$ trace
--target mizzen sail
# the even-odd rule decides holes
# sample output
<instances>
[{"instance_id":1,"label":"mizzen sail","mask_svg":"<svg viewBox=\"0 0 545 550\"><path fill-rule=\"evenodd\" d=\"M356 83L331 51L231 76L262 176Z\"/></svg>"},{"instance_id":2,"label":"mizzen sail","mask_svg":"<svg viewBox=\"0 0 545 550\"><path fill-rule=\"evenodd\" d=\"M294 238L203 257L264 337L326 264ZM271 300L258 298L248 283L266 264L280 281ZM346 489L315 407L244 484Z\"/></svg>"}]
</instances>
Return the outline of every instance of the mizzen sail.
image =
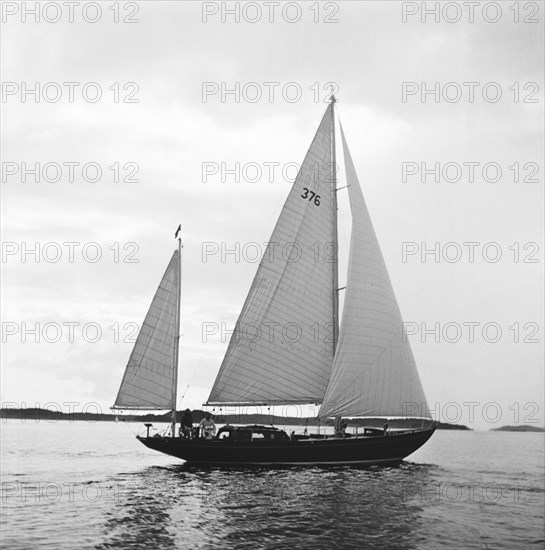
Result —
<instances>
[{"instance_id":1,"label":"mizzen sail","mask_svg":"<svg viewBox=\"0 0 545 550\"><path fill-rule=\"evenodd\" d=\"M248 294L208 401L215 404L277 404L321 402L328 381L333 359L333 262L337 261L333 232L333 181L332 150L333 108L330 104L323 118L280 215Z\"/></svg>"},{"instance_id":2,"label":"mizzen sail","mask_svg":"<svg viewBox=\"0 0 545 550\"><path fill-rule=\"evenodd\" d=\"M349 197L352 216L352 226L347 283L339 340L330 379L319 414L323 416L429 416L427 404L409 342L404 334L401 315L364 199L346 141L341 129Z\"/></svg>"},{"instance_id":3,"label":"mizzen sail","mask_svg":"<svg viewBox=\"0 0 545 550\"><path fill-rule=\"evenodd\" d=\"M129 359L121 385L113 408L124 409L173 409L175 401L175 386L177 365L175 363L175 342L177 335L177 310L179 306L180 264L178 250L176 250L163 276L144 321Z\"/></svg>"}]
</instances>

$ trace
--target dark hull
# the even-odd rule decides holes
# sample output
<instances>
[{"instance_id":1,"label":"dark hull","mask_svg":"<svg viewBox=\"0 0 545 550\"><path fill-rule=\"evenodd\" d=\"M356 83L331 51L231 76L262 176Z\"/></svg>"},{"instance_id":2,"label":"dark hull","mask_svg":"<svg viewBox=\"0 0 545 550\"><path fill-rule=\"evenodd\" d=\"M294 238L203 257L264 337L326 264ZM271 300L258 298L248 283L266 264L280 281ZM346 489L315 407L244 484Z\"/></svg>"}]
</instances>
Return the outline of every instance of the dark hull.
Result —
<instances>
[{"instance_id":1,"label":"dark hull","mask_svg":"<svg viewBox=\"0 0 545 550\"><path fill-rule=\"evenodd\" d=\"M311 439L280 441L259 441L247 442L216 439L209 440L162 437L137 437L143 444L150 448L192 463L209 464L249 464L272 465L297 464L301 465L310 464L330 465L339 464L382 464L399 462L422 446L436 430L434 426L426 429L397 432L391 432L386 435L365 437Z\"/></svg>"}]
</instances>

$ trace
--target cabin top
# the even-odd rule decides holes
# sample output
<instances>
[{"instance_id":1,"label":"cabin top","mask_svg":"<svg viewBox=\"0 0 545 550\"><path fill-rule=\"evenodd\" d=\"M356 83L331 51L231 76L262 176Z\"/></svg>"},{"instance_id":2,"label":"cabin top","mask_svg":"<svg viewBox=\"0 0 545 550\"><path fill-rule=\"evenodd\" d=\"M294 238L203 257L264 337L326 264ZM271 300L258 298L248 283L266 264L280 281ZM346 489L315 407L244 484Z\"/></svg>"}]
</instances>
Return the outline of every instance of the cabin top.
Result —
<instances>
[{"instance_id":1,"label":"cabin top","mask_svg":"<svg viewBox=\"0 0 545 550\"><path fill-rule=\"evenodd\" d=\"M289 440L289 437L286 432L277 428L270 426L255 425L239 426L233 426L227 425L220 429L216 437L219 439L232 439L236 441L273 440Z\"/></svg>"}]
</instances>

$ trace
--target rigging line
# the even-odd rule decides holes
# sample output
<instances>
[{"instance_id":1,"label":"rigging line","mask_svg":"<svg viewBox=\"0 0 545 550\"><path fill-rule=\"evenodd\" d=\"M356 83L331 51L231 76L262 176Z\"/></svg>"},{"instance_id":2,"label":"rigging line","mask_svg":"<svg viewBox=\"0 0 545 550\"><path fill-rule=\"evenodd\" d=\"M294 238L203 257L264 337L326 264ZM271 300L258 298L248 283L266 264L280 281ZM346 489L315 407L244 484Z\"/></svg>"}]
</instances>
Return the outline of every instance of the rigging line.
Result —
<instances>
[{"instance_id":1,"label":"rigging line","mask_svg":"<svg viewBox=\"0 0 545 550\"><path fill-rule=\"evenodd\" d=\"M250 262L245 262L245 266L239 276L236 284L227 302L225 307L221 313L221 318L225 318L228 312L233 310L234 298L241 286L242 281L247 278L248 271L250 268ZM197 361L195 366L192 370L188 385L187 386L182 398L184 397L192 383L195 375L198 370L210 351L210 347L202 346L200 356ZM261 232L260 242L267 242L266 236L271 232L267 231L270 225L270 222L276 218L277 213L273 211L269 217ZM200 304L200 309L207 299L203 298ZM256 272L259 265L259 263L256 268ZM182 347L182 354L184 349ZM237 317L240 312L238 311Z\"/></svg>"},{"instance_id":2,"label":"rigging line","mask_svg":"<svg viewBox=\"0 0 545 550\"><path fill-rule=\"evenodd\" d=\"M129 426L129 422L123 419L121 420L118 421L121 422L134 434L132 435L138 435L138 432L133 429L133 428ZM118 417L119 419L119 416Z\"/></svg>"},{"instance_id":3,"label":"rigging line","mask_svg":"<svg viewBox=\"0 0 545 550\"><path fill-rule=\"evenodd\" d=\"M188 383L182 395L181 396L180 402L181 401L184 399L187 392L190 386L190 383Z\"/></svg>"},{"instance_id":4,"label":"rigging line","mask_svg":"<svg viewBox=\"0 0 545 550\"><path fill-rule=\"evenodd\" d=\"M242 281L247 278L248 270L249 272L251 262L245 262L245 266L239 276L236 284L221 314L221 318L225 318L227 312L233 310L234 298L241 286ZM273 208L268 218L266 224L263 224L259 242L264 243L268 241L274 227L273 221L277 219L279 213ZM195 366L192 370L188 385L182 397L183 398L191 385L195 375L198 370L210 351L209 347L204 346ZM252 263L257 263L250 285L250 287L261 262L261 261ZM238 320L238 317L243 306L241 305L236 316ZM201 308L206 299L202 299L200 304ZM291 186L293 182L288 181ZM220 364L223 359L221 356ZM265 250L263 250L263 255L265 254ZM284 201L280 207L282 208ZM271 225L273 229L270 229ZM184 351L182 347L182 353Z\"/></svg>"}]
</instances>

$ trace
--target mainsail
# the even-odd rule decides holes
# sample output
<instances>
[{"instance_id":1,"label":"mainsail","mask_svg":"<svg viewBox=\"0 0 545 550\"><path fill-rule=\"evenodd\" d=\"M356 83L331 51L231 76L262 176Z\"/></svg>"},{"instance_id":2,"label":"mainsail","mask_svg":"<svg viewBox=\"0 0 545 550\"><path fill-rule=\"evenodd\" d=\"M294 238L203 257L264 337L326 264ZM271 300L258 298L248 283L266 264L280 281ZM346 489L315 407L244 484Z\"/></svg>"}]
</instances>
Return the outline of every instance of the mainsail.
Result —
<instances>
[{"instance_id":1,"label":"mainsail","mask_svg":"<svg viewBox=\"0 0 545 550\"><path fill-rule=\"evenodd\" d=\"M411 349L403 328L401 315L357 177L344 135L341 130L352 221L352 226L347 283L339 340L328 386L318 416L351 416L430 417L425 397Z\"/></svg>"},{"instance_id":2,"label":"mainsail","mask_svg":"<svg viewBox=\"0 0 545 550\"><path fill-rule=\"evenodd\" d=\"M237 322L224 359L208 400L209 404L277 404L321 402L330 374L334 351L333 331L334 315L333 292L336 251L333 230L333 219L335 202L333 189L334 169L332 161L333 104L326 111L287 199L266 249Z\"/></svg>"},{"instance_id":3,"label":"mainsail","mask_svg":"<svg viewBox=\"0 0 545 550\"><path fill-rule=\"evenodd\" d=\"M176 375L177 371L175 346L178 328L177 312L179 305L180 267L180 252L176 250L163 276L144 321L129 359L121 385L113 408L122 409L141 409L145 410L160 409L175 409Z\"/></svg>"}]
</instances>

